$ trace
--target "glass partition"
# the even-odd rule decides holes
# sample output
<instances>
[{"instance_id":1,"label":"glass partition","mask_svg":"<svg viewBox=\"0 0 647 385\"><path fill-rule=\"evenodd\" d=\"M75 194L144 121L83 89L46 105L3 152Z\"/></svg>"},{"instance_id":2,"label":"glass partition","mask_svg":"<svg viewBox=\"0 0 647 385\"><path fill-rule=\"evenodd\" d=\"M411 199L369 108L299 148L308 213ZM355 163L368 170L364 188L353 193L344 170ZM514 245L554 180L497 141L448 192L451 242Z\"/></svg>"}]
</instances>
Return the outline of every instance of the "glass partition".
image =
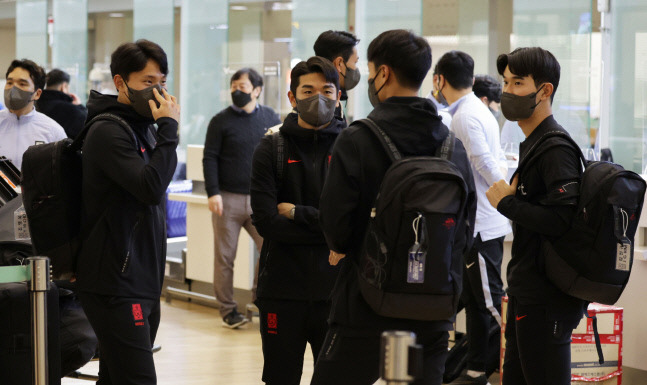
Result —
<instances>
[{"instance_id":1,"label":"glass partition","mask_svg":"<svg viewBox=\"0 0 647 385\"><path fill-rule=\"evenodd\" d=\"M158 44L163 48L167 55L169 69L169 73L167 77L167 86L170 93L174 95L174 81L173 77L174 69L174 47L175 43L174 24L174 0L134 0L133 9L134 40L141 39L145 39L150 40Z\"/></svg>"},{"instance_id":2,"label":"glass partition","mask_svg":"<svg viewBox=\"0 0 647 385\"><path fill-rule=\"evenodd\" d=\"M363 79L349 95L349 107L353 102L354 110L349 109L348 114L351 119L365 118L373 108L369 102L367 93L368 63L366 59L366 52L370 42L382 32L393 29L409 29L418 34L422 34L422 0L403 0L399 1L381 0L357 0L355 4L356 24L356 34L361 41L358 46L359 60L358 65Z\"/></svg>"},{"instance_id":3,"label":"glass partition","mask_svg":"<svg viewBox=\"0 0 647 385\"><path fill-rule=\"evenodd\" d=\"M610 112L608 128L609 136L609 143L615 162L635 172L642 172L647 165L647 25L644 20L647 16L647 5L644 1L636 0L617 0L612 2L610 33L610 76L609 91Z\"/></svg>"},{"instance_id":4,"label":"glass partition","mask_svg":"<svg viewBox=\"0 0 647 385\"><path fill-rule=\"evenodd\" d=\"M512 48L539 46L554 54L561 66L560 82L553 103L553 113L555 118L570 134L583 150L590 148L592 143L590 110L591 26L592 2L588 0L574 0L566 2L562 0L546 0L539 2L532 0L514 0Z\"/></svg>"},{"instance_id":5,"label":"glass partition","mask_svg":"<svg viewBox=\"0 0 647 385\"><path fill-rule=\"evenodd\" d=\"M52 12L54 23L53 27L52 58L52 68L59 68L70 74L70 92L75 93L84 104L87 99L87 83L88 43L88 23L87 0L53 0L52 7Z\"/></svg>"},{"instance_id":6,"label":"glass partition","mask_svg":"<svg viewBox=\"0 0 647 385\"><path fill-rule=\"evenodd\" d=\"M47 51L47 38L48 12L46 0L16 0L16 58L22 59L25 58L29 59L44 67L48 64Z\"/></svg>"},{"instance_id":7,"label":"glass partition","mask_svg":"<svg viewBox=\"0 0 647 385\"><path fill-rule=\"evenodd\" d=\"M184 158L183 152L187 144L204 144L208 122L212 117L229 103L221 98L221 91L223 87L222 71L227 61L228 0L193 0L183 2L181 14L181 65L180 102L182 109L180 143L181 141L180 158Z\"/></svg>"}]
</instances>

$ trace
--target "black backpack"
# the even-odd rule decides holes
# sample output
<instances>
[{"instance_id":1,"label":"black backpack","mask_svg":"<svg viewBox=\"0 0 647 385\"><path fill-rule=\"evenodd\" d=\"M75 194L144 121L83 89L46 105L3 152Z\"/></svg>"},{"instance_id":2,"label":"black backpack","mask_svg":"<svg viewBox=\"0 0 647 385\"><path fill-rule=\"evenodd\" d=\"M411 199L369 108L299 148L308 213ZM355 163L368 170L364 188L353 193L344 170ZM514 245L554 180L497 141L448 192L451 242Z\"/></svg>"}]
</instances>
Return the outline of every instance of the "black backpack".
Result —
<instances>
[{"instance_id":1,"label":"black backpack","mask_svg":"<svg viewBox=\"0 0 647 385\"><path fill-rule=\"evenodd\" d=\"M98 115L88 122L81 133L73 140L69 138L50 143L30 146L23 155L22 172L22 195L24 207L27 215L32 244L37 255L50 257L54 279L66 279L72 276L75 270L76 258L81 246L81 231L82 205L81 195L82 177L82 160L81 147L89 129L96 122L102 120L114 121L131 134L137 147L137 139L134 132L125 120L114 114L106 113Z\"/></svg>"},{"instance_id":2,"label":"black backpack","mask_svg":"<svg viewBox=\"0 0 647 385\"><path fill-rule=\"evenodd\" d=\"M580 194L576 213L569 229L565 234L554 240L544 240L542 244L546 275L560 290L569 295L587 301L612 305L618 300L628 282L633 262L634 239L642 209L646 186L642 177L631 171L626 170L620 165L604 161L586 161L579 147L570 136L560 131L552 131L545 134L529 151L517 172L531 163L540 155L540 146L547 138L558 137L565 139L576 152L584 165L584 171L580 187Z\"/></svg>"},{"instance_id":3,"label":"black backpack","mask_svg":"<svg viewBox=\"0 0 647 385\"><path fill-rule=\"evenodd\" d=\"M371 215L358 265L359 286L364 299L377 314L388 317L422 320L445 320L454 316L462 285L462 261L464 249L457 246L471 230L467 219L468 188L459 169L450 161L455 144L455 135L450 133L434 156L420 156L404 158L384 131L369 119L359 121L369 127L381 142L393 163L385 173Z\"/></svg>"}]
</instances>

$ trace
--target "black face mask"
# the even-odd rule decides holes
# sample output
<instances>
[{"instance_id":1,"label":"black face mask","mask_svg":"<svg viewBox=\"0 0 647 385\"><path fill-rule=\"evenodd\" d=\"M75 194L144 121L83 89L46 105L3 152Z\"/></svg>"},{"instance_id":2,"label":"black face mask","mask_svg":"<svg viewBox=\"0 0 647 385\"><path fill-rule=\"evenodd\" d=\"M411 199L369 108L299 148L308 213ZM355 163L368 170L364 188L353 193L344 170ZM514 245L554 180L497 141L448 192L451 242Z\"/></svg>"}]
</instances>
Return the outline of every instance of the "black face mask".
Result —
<instances>
[{"instance_id":1,"label":"black face mask","mask_svg":"<svg viewBox=\"0 0 647 385\"><path fill-rule=\"evenodd\" d=\"M541 102L535 102L537 93L545 86L543 84L536 92L523 96L519 96L514 94L503 92L501 99L501 110L505 118L510 121L518 121L527 119L531 117L536 107Z\"/></svg>"},{"instance_id":2,"label":"black face mask","mask_svg":"<svg viewBox=\"0 0 647 385\"><path fill-rule=\"evenodd\" d=\"M129 87L125 80L124 82L127 87L128 91L128 97L132 104L132 106L138 114L149 119L153 119L151 108L150 110L149 100L153 100L159 109L160 104L155 98L153 91L153 89L157 89L161 96L162 94L162 86L158 84L145 88L141 90L135 90Z\"/></svg>"},{"instance_id":3,"label":"black face mask","mask_svg":"<svg viewBox=\"0 0 647 385\"><path fill-rule=\"evenodd\" d=\"M239 108L242 108L252 101L251 93L246 93L240 90L235 90L235 91L231 93L233 104Z\"/></svg>"},{"instance_id":4,"label":"black face mask","mask_svg":"<svg viewBox=\"0 0 647 385\"><path fill-rule=\"evenodd\" d=\"M380 88L379 90L376 90L375 84L375 80L377 76L381 70L381 67L377 72L374 78L368 80L368 92L369 100L371 104L373 107L377 106L380 102L378 95L382 88L386 85L386 80L385 82Z\"/></svg>"},{"instance_id":5,"label":"black face mask","mask_svg":"<svg viewBox=\"0 0 647 385\"><path fill-rule=\"evenodd\" d=\"M446 99L442 93L442 89L440 86L439 89L434 92L433 95L438 102L438 103L444 107L448 107L449 105L448 101Z\"/></svg>"},{"instance_id":6,"label":"black face mask","mask_svg":"<svg viewBox=\"0 0 647 385\"><path fill-rule=\"evenodd\" d=\"M337 99L331 99L319 94L303 99L296 99L298 113L302 120L315 127L320 127L332 121L337 103Z\"/></svg>"},{"instance_id":7,"label":"black face mask","mask_svg":"<svg viewBox=\"0 0 647 385\"><path fill-rule=\"evenodd\" d=\"M344 64L346 68L346 72L345 74L341 74L344 78L344 89L348 91L352 89L359 83L361 76L359 69L353 69L349 68L344 62Z\"/></svg>"}]
</instances>

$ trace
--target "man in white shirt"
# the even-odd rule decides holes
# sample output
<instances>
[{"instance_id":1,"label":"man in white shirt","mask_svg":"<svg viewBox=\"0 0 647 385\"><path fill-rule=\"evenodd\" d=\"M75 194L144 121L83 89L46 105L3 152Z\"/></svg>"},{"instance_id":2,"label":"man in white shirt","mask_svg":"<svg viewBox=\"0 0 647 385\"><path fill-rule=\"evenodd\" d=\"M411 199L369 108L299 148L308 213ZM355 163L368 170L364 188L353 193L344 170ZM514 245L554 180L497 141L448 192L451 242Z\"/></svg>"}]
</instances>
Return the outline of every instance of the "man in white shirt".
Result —
<instances>
[{"instance_id":1,"label":"man in white shirt","mask_svg":"<svg viewBox=\"0 0 647 385\"><path fill-rule=\"evenodd\" d=\"M6 108L0 111L0 156L5 156L13 162L20 169L23 154L29 146L57 141L67 137L63 128L53 120L45 115L36 111L34 107L34 102L39 99L45 84L46 75L43 69L31 60L13 60L6 73L6 84L4 88L4 103Z\"/></svg>"},{"instance_id":2,"label":"man in white shirt","mask_svg":"<svg viewBox=\"0 0 647 385\"><path fill-rule=\"evenodd\" d=\"M501 298L504 294L500 271L503 253L503 237L511 231L509 221L490 206L485 193L491 184L506 177L506 162L504 154L500 146L499 125L491 112L472 91L474 62L468 54L460 51L450 51L441 57L437 64L438 85L449 104L448 111L452 116L451 129L464 144L471 165L477 192L477 211L474 232L474 243L471 249L465 256L465 264L462 300L466 310L468 343L467 370L451 384L488 384L486 373L488 365L488 346L490 326L493 319L500 325Z\"/></svg>"},{"instance_id":3,"label":"man in white shirt","mask_svg":"<svg viewBox=\"0 0 647 385\"><path fill-rule=\"evenodd\" d=\"M448 105L447 101L443 95L442 90L438 85L439 83L439 77L437 73L437 64L434 68L433 79L433 88L427 96L427 98L433 102L436 107L438 114L441 117L443 125L444 123L449 129L451 125L452 116L448 111Z\"/></svg>"}]
</instances>

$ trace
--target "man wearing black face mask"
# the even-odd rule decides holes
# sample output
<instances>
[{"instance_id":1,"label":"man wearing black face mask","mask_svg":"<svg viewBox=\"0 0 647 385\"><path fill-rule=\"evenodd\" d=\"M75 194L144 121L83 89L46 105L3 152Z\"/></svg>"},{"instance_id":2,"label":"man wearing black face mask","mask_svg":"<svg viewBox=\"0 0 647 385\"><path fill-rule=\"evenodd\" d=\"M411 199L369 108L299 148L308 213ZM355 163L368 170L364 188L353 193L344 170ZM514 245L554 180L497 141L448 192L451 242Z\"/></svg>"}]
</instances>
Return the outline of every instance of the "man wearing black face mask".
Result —
<instances>
[{"instance_id":1,"label":"man wearing black face mask","mask_svg":"<svg viewBox=\"0 0 647 385\"><path fill-rule=\"evenodd\" d=\"M578 155L563 137L550 137L533 150L532 163L524 164L532 149L546 133L556 131L567 133L553 118L551 104L560 80L560 65L551 53L538 47L517 49L509 54L501 54L497 60L497 68L504 80L501 104L503 114L509 121L517 121L527 139L520 146L520 166L510 186L503 180L496 182L486 193L491 205L513 222L514 234L511 259L507 272L509 302L506 323L506 348L502 379L504 385L537 385L541 384L562 385L570 384L570 340L572 332L582 317L585 306L583 301L565 294L550 282L543 268L544 242L565 232L570 226L578 201L582 167Z\"/></svg>"},{"instance_id":2,"label":"man wearing black face mask","mask_svg":"<svg viewBox=\"0 0 647 385\"><path fill-rule=\"evenodd\" d=\"M348 101L347 92L355 87L359 82L361 77L360 72L357 66L359 58L356 46L360 41L356 36L351 33L343 31L334 31L330 30L321 33L314 44L313 48L316 55L327 59L331 61L339 73L339 80L342 94L340 101ZM346 121L346 117L341 102L335 110L335 116L340 119Z\"/></svg>"},{"instance_id":3,"label":"man wearing black face mask","mask_svg":"<svg viewBox=\"0 0 647 385\"><path fill-rule=\"evenodd\" d=\"M332 295L332 307L329 320L330 326L325 342L316 364L312 385L340 385L373 384L379 378L380 334L387 330L406 330L416 332L417 342L424 347L424 374L414 384L441 385L448 343L448 331L452 329L453 316L432 321L380 316L370 307L360 291L357 266L372 209L386 170L393 164L380 142L366 125L355 123L341 133L333 152L330 169L321 197L321 226L331 251L328 262L332 265L342 264ZM450 133L443 123L430 99L418 97L419 89L431 66L431 48L425 39L405 30L391 30L381 34L370 43L367 53L369 72L369 98L375 107L368 117L384 130L404 157L435 154ZM466 181L468 198L464 218L457 220L473 222L475 210L474 184L465 149L457 138L451 160ZM457 232L455 236L460 251L471 242L471 232Z\"/></svg>"},{"instance_id":4,"label":"man wearing black face mask","mask_svg":"<svg viewBox=\"0 0 647 385\"><path fill-rule=\"evenodd\" d=\"M40 98L46 79L44 70L31 60L13 60L6 73L7 81L4 90L4 101L6 108L0 111L0 156L6 156L16 167L21 168L23 154L29 146L58 141L67 137L62 127L49 117L37 111L34 107L34 102Z\"/></svg>"},{"instance_id":5,"label":"man wearing black face mask","mask_svg":"<svg viewBox=\"0 0 647 385\"><path fill-rule=\"evenodd\" d=\"M268 128L281 123L274 110L257 102L262 90L263 82L262 77L252 68L242 68L232 76L230 84L233 104L215 115L209 124L206 137L203 158L203 170L214 232L214 289L224 327L235 329L249 321L237 309L237 304L233 296L233 267L236 254L240 229L244 228L252 238L260 252L262 240L251 221L251 211L249 194L251 171L251 161L254 150Z\"/></svg>"},{"instance_id":6,"label":"man wearing black face mask","mask_svg":"<svg viewBox=\"0 0 647 385\"><path fill-rule=\"evenodd\" d=\"M123 125L114 120L107 119L95 121L89 128L83 144L82 170L83 174L82 194L84 239L77 261L77 280L80 300L100 344L99 384L157 384L152 348L160 321L160 298L165 269L166 249L166 233L164 201L166 189L173 176L177 164L178 126L180 109L175 97L166 92L165 86L168 69L166 54L160 46L148 40L139 40L134 43L123 43L112 53L110 68L118 96L104 95L92 90L88 103L88 120L108 113L123 121Z\"/></svg>"},{"instance_id":7,"label":"man wearing black face mask","mask_svg":"<svg viewBox=\"0 0 647 385\"><path fill-rule=\"evenodd\" d=\"M251 200L254 224L264 239L260 260L257 297L256 303L260 311L261 331L264 359L263 381L269 385L299 385L301 377L304 351L308 342L311 346L313 357L317 358L325 337L330 304L328 300L338 269L328 264L329 251L319 224L319 198L327 173L333 146L337 136L346 125L333 115L340 98L338 75L330 61L320 57L312 57L306 62L300 62L292 69L289 99L296 111L288 115L278 133L266 136L254 152L251 187Z\"/></svg>"}]
</instances>

